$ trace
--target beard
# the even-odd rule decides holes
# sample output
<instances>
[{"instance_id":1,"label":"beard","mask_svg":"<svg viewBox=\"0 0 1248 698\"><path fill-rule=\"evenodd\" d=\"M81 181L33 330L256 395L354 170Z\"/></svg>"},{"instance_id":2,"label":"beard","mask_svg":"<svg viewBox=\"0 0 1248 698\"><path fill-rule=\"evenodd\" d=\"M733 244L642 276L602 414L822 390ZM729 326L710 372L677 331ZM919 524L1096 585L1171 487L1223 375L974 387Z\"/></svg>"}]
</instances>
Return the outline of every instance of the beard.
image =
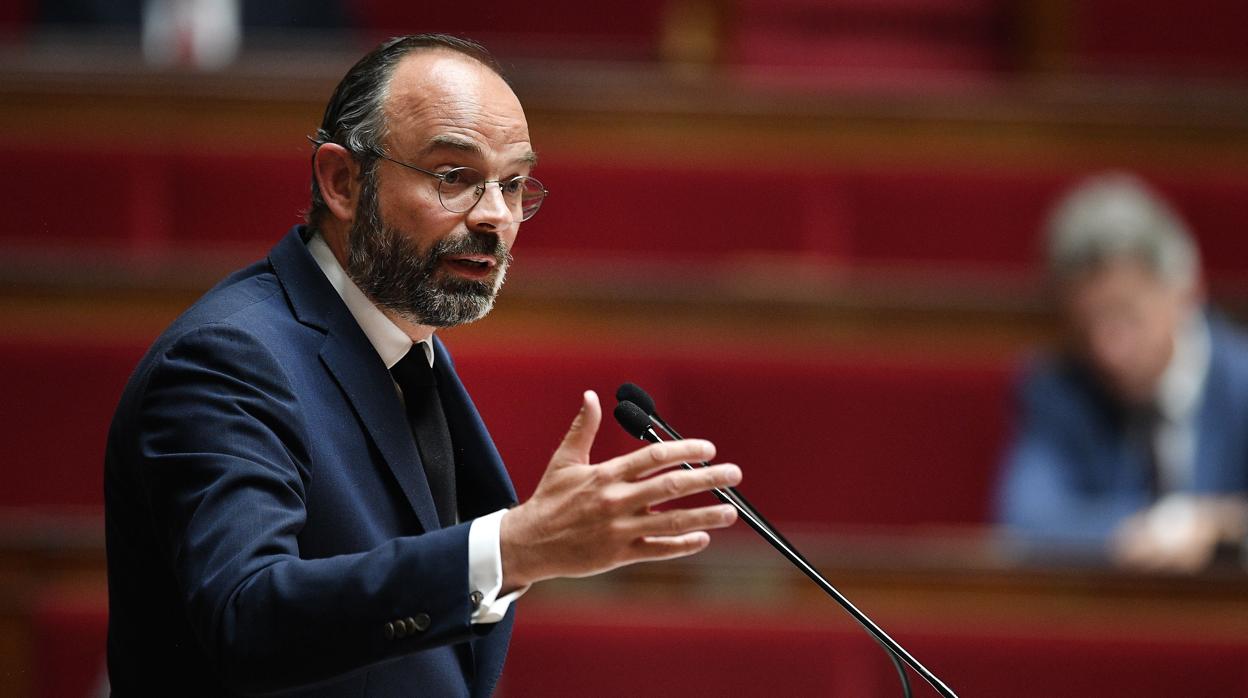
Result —
<instances>
[{"instance_id":1,"label":"beard","mask_svg":"<svg viewBox=\"0 0 1248 698\"><path fill-rule=\"evenodd\" d=\"M358 287L376 304L415 324L444 328L470 323L484 317L492 309L512 258L508 249L497 234L470 231L465 234L440 239L423 253L411 238L386 224L380 215L375 173L370 172L365 175L355 219L349 232L346 272ZM480 280L464 278L442 269L447 259L465 255L482 255L492 257L495 262L493 278Z\"/></svg>"}]
</instances>

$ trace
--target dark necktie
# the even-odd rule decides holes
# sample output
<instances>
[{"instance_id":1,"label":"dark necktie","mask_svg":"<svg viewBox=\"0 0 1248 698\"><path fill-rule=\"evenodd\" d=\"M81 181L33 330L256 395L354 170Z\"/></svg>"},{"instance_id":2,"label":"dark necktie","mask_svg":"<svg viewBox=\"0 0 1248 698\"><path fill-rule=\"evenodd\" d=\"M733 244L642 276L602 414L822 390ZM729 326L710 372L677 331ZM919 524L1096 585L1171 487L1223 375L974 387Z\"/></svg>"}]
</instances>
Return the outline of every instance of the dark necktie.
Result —
<instances>
[{"instance_id":1,"label":"dark necktie","mask_svg":"<svg viewBox=\"0 0 1248 698\"><path fill-rule=\"evenodd\" d=\"M409 424L412 430L438 514L441 525L445 527L455 524L457 515L454 453L447 422L438 393L435 377L422 345L415 345L391 370L392 375L402 390Z\"/></svg>"}]
</instances>

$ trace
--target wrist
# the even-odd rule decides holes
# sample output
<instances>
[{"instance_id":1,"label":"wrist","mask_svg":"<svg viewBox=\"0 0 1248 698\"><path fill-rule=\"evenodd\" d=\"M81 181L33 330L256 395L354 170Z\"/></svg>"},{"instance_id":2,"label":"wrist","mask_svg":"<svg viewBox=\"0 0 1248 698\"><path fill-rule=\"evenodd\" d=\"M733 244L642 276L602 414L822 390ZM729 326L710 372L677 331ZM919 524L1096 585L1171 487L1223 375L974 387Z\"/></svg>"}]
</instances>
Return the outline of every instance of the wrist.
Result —
<instances>
[{"instance_id":1,"label":"wrist","mask_svg":"<svg viewBox=\"0 0 1248 698\"><path fill-rule=\"evenodd\" d=\"M524 543L523 524L525 512L522 504L507 511L500 520L499 544L502 574L502 584L500 596L528 586L538 580L532 570L532 556L528 548Z\"/></svg>"}]
</instances>

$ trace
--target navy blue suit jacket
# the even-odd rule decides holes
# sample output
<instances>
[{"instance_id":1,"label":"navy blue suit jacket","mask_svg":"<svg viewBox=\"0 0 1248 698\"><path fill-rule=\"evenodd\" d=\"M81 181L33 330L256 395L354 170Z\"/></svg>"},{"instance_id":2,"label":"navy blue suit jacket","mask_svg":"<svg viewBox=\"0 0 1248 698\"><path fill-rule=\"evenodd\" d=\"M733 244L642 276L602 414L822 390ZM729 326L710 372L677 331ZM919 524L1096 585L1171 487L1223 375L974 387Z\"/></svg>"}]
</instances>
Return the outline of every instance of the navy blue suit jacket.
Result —
<instances>
[{"instance_id":1,"label":"navy blue suit jacket","mask_svg":"<svg viewBox=\"0 0 1248 698\"><path fill-rule=\"evenodd\" d=\"M1127 416L1085 368L1067 359L1049 359L1032 365L1024 377L1019 392L1018 434L1006 455L1003 476L997 494L998 519L1017 533L1055 543L1100 547L1123 519L1152 503L1145 444L1127 438ZM1248 338L1221 320L1210 317L1211 356L1205 390L1198 408L1195 464L1189 491L1202 494L1248 492Z\"/></svg>"},{"instance_id":2,"label":"navy blue suit jacket","mask_svg":"<svg viewBox=\"0 0 1248 698\"><path fill-rule=\"evenodd\" d=\"M513 618L511 611L498 625L472 625L466 537L471 519L514 503L515 495L500 458L441 343L435 340L435 368L456 452L462 524L439 530L437 515L400 399L383 362L307 250L298 226L263 260L226 278L171 325L144 356L125 389L111 427L104 468L110 604L109 667L114 695L231 695L292 689L299 696L482 696L490 694L501 672ZM427 614L429 627L404 638L386 639L387 622Z\"/></svg>"}]
</instances>

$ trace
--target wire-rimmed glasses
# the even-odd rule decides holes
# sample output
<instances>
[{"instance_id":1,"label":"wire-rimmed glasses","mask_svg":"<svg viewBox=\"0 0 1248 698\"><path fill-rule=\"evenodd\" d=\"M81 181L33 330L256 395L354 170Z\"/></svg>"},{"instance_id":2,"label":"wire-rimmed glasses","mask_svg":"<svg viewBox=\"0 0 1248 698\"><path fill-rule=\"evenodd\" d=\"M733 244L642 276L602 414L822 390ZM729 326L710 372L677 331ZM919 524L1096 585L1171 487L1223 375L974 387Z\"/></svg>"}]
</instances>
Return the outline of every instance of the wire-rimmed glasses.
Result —
<instances>
[{"instance_id":1,"label":"wire-rimmed glasses","mask_svg":"<svg viewBox=\"0 0 1248 698\"><path fill-rule=\"evenodd\" d=\"M519 221L527 221L536 214L548 192L538 179L527 176L517 176L503 180L487 180L483 174L474 168L461 166L441 172L436 172L394 159L374 150L373 154L380 158L409 169L426 174L439 180L438 187L439 201L446 210L456 213L462 213L471 210L483 196L487 185L493 183L498 185L505 201Z\"/></svg>"}]
</instances>

